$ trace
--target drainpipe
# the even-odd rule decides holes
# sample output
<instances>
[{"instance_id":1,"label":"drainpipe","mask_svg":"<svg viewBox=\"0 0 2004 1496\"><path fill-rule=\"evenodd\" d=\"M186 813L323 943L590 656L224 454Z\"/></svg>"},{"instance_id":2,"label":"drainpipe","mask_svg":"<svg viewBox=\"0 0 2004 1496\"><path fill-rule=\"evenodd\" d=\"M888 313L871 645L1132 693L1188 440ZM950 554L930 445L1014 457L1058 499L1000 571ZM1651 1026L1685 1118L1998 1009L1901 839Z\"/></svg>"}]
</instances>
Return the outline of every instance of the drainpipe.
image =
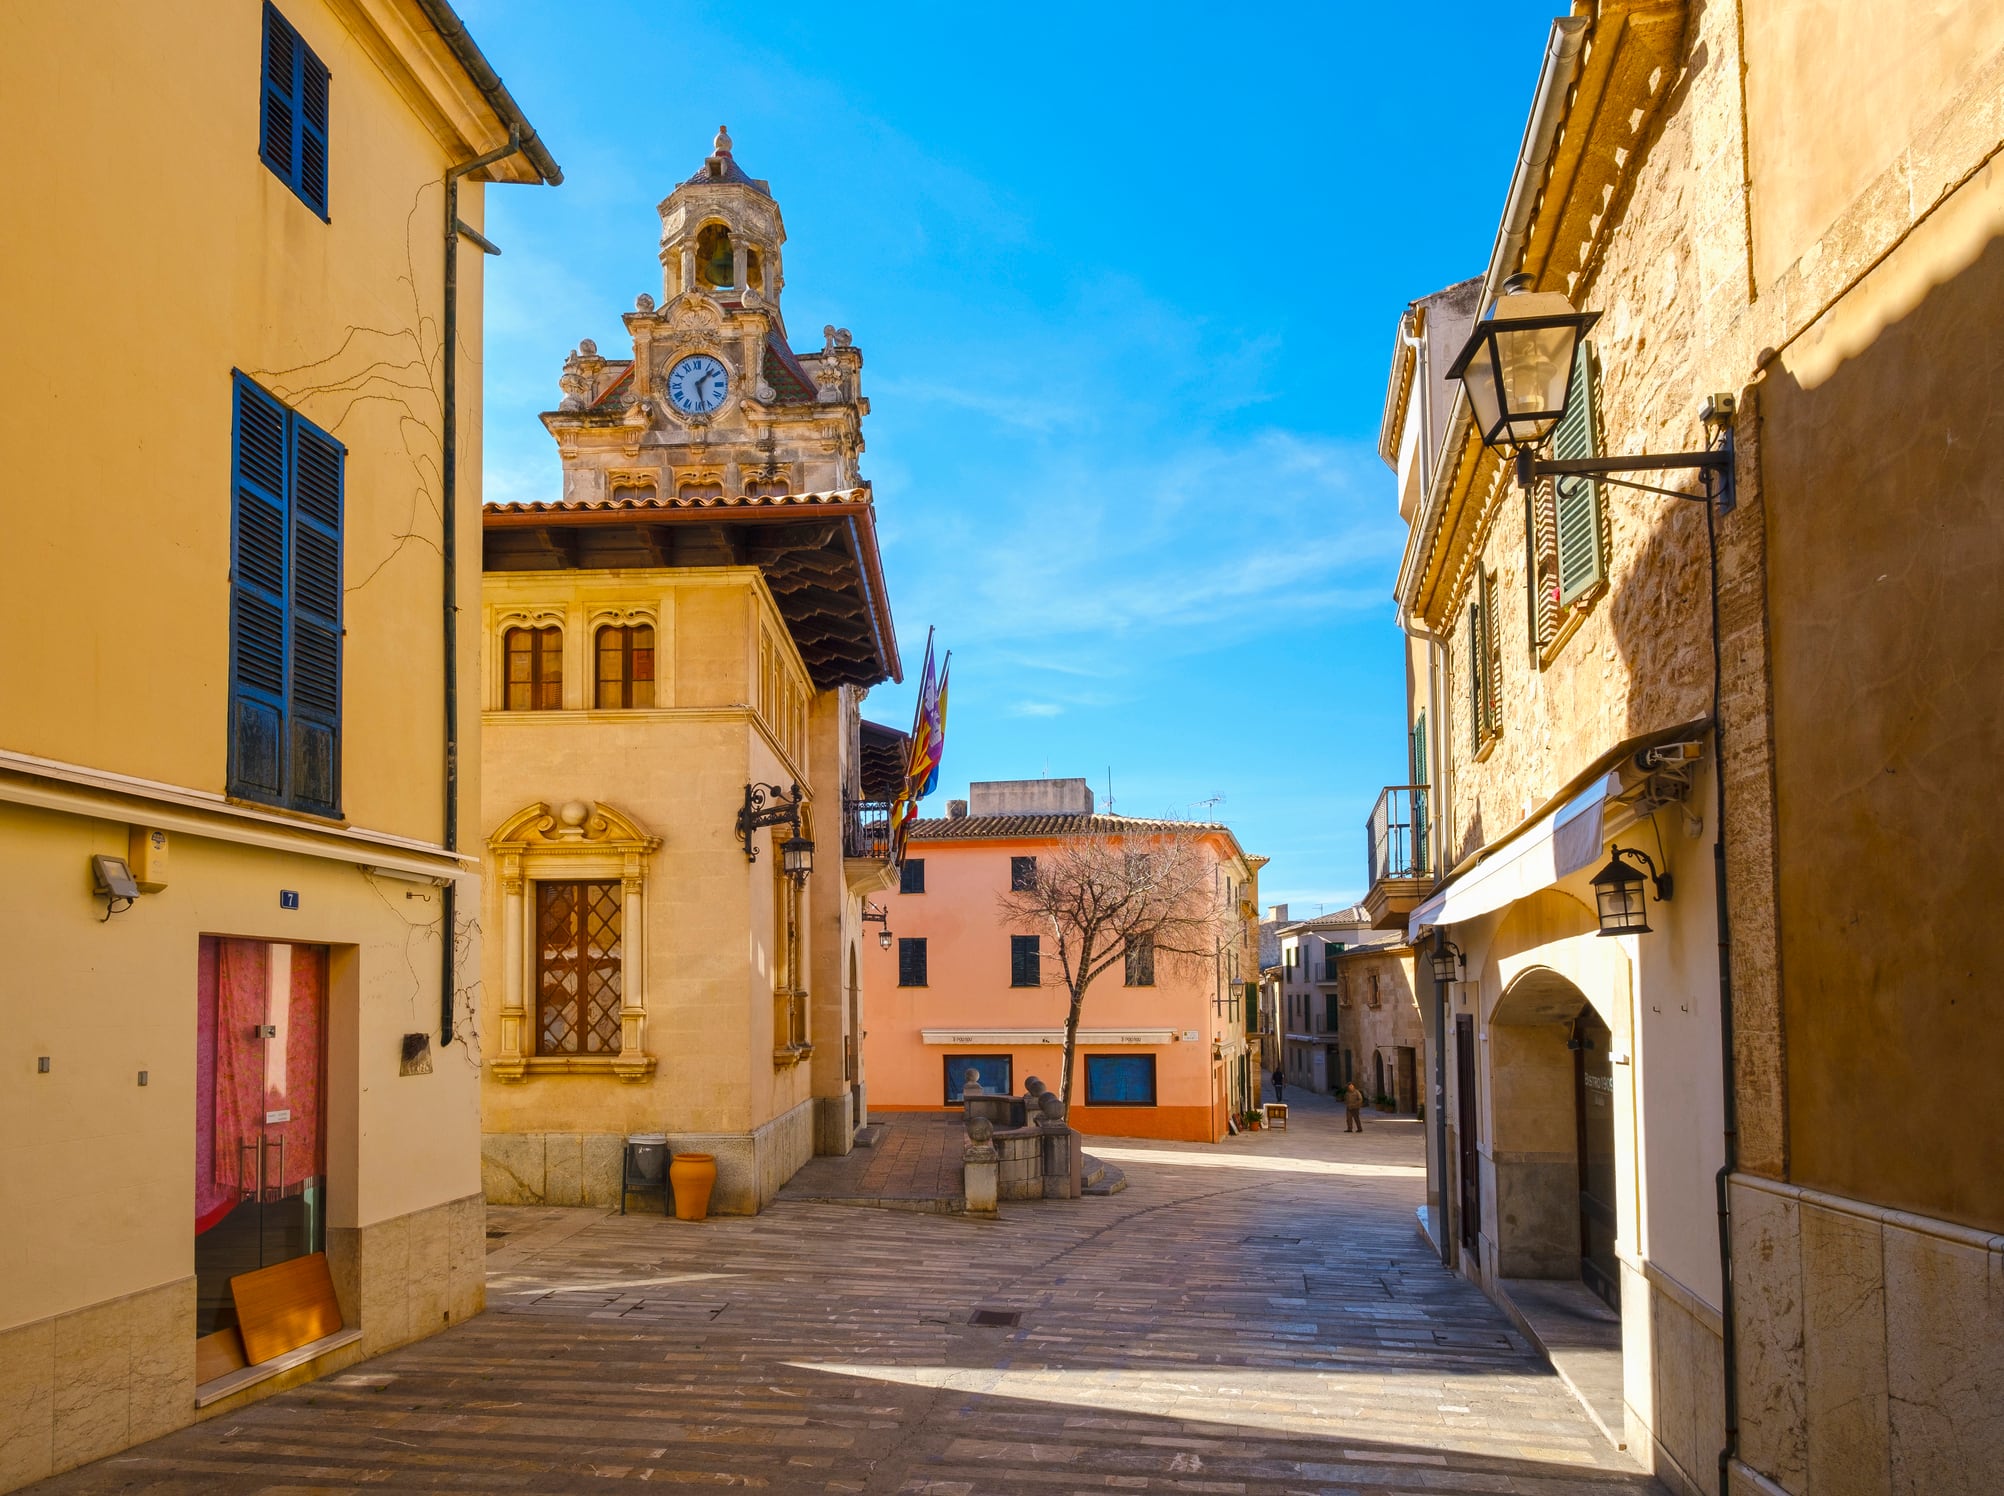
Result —
<instances>
[{"instance_id":1,"label":"drainpipe","mask_svg":"<svg viewBox=\"0 0 2004 1496\"><path fill-rule=\"evenodd\" d=\"M458 188L461 177L525 150L524 124L518 113L510 123L508 143L447 170L444 180L444 269L442 331L442 410L441 455L443 702L445 723L443 844L448 853L458 850L459 790L459 691L457 646L457 417L458 241L463 235L488 255L499 255L500 249L458 217ZM450 1046L455 1032L457 878L450 879L442 887L440 1046ZM561 173L544 173L533 152L530 159L550 186L561 182Z\"/></svg>"}]
</instances>

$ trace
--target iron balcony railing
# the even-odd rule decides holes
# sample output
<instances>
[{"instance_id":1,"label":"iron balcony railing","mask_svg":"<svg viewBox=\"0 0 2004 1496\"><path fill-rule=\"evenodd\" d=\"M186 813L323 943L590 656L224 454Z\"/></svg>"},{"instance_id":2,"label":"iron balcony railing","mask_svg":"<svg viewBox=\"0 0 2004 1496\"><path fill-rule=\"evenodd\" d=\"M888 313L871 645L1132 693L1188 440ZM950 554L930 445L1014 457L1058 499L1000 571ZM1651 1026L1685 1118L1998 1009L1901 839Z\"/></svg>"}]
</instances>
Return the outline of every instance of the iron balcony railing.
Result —
<instances>
[{"instance_id":1,"label":"iron balcony railing","mask_svg":"<svg viewBox=\"0 0 2004 1496\"><path fill-rule=\"evenodd\" d=\"M1423 785L1387 786L1378 798L1366 827L1371 885L1390 879L1412 879L1429 877L1427 850L1428 787Z\"/></svg>"},{"instance_id":2,"label":"iron balcony railing","mask_svg":"<svg viewBox=\"0 0 2004 1496\"><path fill-rule=\"evenodd\" d=\"M890 822L892 803L888 800L844 799L843 806L843 854L845 858L888 860L890 853Z\"/></svg>"}]
</instances>

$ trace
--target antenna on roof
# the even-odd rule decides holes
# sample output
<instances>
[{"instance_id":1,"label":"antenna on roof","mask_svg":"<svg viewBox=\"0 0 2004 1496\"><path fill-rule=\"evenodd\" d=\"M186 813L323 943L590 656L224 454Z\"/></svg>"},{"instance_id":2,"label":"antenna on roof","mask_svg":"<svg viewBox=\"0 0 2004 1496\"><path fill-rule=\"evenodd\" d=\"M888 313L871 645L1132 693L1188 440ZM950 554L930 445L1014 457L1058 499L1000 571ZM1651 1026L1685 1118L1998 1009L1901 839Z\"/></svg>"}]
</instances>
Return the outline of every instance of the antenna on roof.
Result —
<instances>
[{"instance_id":1,"label":"antenna on roof","mask_svg":"<svg viewBox=\"0 0 2004 1496\"><path fill-rule=\"evenodd\" d=\"M1106 769L1107 779L1106 812L1109 816L1113 813L1114 805L1113 784L1110 764Z\"/></svg>"},{"instance_id":2,"label":"antenna on roof","mask_svg":"<svg viewBox=\"0 0 2004 1496\"><path fill-rule=\"evenodd\" d=\"M1224 803L1227 797L1220 792L1209 797L1190 804L1190 808L1202 808L1208 810L1214 810L1218 804Z\"/></svg>"}]
</instances>

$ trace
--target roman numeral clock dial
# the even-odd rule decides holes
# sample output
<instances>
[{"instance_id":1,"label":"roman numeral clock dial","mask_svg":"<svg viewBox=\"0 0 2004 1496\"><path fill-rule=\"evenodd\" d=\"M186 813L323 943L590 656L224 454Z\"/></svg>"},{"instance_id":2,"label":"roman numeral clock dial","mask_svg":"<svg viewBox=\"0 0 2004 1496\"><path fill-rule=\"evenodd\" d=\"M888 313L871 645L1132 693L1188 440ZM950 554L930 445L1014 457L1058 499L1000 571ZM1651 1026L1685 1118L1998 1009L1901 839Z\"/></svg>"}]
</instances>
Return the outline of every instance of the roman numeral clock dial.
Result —
<instances>
[{"instance_id":1,"label":"roman numeral clock dial","mask_svg":"<svg viewBox=\"0 0 2004 1496\"><path fill-rule=\"evenodd\" d=\"M674 365L668 376L667 391L670 402L679 411L688 415L706 415L714 412L723 404L728 392L729 374L723 363L711 354L698 354L685 357Z\"/></svg>"}]
</instances>

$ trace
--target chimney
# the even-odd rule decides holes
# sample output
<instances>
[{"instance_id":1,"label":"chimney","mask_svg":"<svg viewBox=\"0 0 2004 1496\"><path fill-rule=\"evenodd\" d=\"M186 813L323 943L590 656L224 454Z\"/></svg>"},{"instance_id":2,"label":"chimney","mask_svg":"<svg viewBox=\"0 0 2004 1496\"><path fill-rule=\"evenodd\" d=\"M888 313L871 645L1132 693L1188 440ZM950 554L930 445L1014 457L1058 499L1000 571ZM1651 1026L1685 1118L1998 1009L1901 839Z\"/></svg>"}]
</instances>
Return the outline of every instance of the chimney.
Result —
<instances>
[{"instance_id":1,"label":"chimney","mask_svg":"<svg viewBox=\"0 0 2004 1496\"><path fill-rule=\"evenodd\" d=\"M961 819L967 817L969 808L968 801L961 799L950 799L947 803L947 819Z\"/></svg>"},{"instance_id":2,"label":"chimney","mask_svg":"<svg viewBox=\"0 0 2004 1496\"><path fill-rule=\"evenodd\" d=\"M1289 918L1289 904L1282 903L1270 905L1267 912L1267 922L1286 922Z\"/></svg>"},{"instance_id":3,"label":"chimney","mask_svg":"<svg viewBox=\"0 0 2004 1496\"><path fill-rule=\"evenodd\" d=\"M1094 809L1094 798L1085 778L976 782L970 786L972 813L977 816L1004 815L1091 815Z\"/></svg>"}]
</instances>

